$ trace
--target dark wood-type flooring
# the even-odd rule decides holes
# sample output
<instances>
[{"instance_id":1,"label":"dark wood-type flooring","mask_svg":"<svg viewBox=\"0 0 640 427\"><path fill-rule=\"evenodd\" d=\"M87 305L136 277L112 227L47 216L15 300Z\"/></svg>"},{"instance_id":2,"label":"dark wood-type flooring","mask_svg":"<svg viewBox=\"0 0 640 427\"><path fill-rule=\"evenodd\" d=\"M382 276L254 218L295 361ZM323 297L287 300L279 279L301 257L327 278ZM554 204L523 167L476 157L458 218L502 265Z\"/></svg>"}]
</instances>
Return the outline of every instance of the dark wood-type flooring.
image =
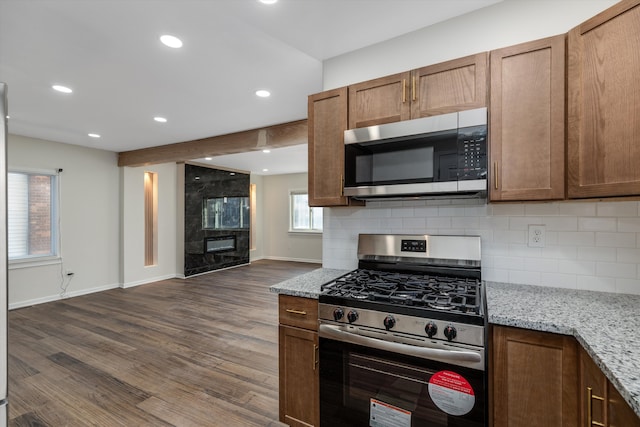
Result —
<instances>
[{"instance_id":1,"label":"dark wood-type flooring","mask_svg":"<svg viewBox=\"0 0 640 427\"><path fill-rule=\"evenodd\" d=\"M278 421L278 362L277 295L268 291L269 286L320 267L314 264L262 260L249 265L182 280L172 279L127 289L116 289L11 311L9 315L9 348L10 426L282 426Z\"/></svg>"}]
</instances>

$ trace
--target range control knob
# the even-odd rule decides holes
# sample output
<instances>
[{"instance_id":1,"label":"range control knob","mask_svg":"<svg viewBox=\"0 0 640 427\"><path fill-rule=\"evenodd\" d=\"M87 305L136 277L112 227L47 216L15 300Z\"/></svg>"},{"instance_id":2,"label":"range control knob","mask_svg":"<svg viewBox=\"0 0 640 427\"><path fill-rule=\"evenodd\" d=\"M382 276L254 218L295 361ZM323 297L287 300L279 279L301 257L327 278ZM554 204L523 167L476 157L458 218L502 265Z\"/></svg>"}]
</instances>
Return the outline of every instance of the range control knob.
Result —
<instances>
[{"instance_id":1,"label":"range control knob","mask_svg":"<svg viewBox=\"0 0 640 427\"><path fill-rule=\"evenodd\" d=\"M430 321L425 327L425 332L429 338L431 338L435 335L437 334L438 329L436 324Z\"/></svg>"},{"instance_id":2,"label":"range control knob","mask_svg":"<svg viewBox=\"0 0 640 427\"><path fill-rule=\"evenodd\" d=\"M348 318L349 323L351 323L355 322L358 318L358 314L355 310L351 310L347 315L347 320Z\"/></svg>"},{"instance_id":3,"label":"range control knob","mask_svg":"<svg viewBox=\"0 0 640 427\"><path fill-rule=\"evenodd\" d=\"M395 318L392 316L386 316L383 322L386 329L387 330L389 330L395 326L396 322Z\"/></svg>"},{"instance_id":4,"label":"range control knob","mask_svg":"<svg viewBox=\"0 0 640 427\"><path fill-rule=\"evenodd\" d=\"M457 334L455 327L448 325L444 330L444 334L448 341L451 341L456 338Z\"/></svg>"},{"instance_id":5,"label":"range control knob","mask_svg":"<svg viewBox=\"0 0 640 427\"><path fill-rule=\"evenodd\" d=\"M341 320L344 316L344 311L340 308L336 308L333 312L333 317L335 321L337 321Z\"/></svg>"}]
</instances>

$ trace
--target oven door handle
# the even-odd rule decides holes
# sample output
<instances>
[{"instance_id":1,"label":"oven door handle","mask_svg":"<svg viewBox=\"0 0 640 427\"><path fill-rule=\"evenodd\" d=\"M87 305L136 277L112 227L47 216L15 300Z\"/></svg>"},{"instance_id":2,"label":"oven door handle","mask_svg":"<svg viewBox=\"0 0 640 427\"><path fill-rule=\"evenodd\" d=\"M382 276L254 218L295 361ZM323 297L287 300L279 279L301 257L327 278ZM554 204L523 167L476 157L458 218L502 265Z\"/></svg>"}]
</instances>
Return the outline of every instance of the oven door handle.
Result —
<instances>
[{"instance_id":1,"label":"oven door handle","mask_svg":"<svg viewBox=\"0 0 640 427\"><path fill-rule=\"evenodd\" d=\"M478 363L483 360L479 352L437 349L381 340L341 330L340 326L321 324L319 327L319 336L323 338L327 338L349 343L366 346L377 349L425 359L436 359L441 361Z\"/></svg>"}]
</instances>

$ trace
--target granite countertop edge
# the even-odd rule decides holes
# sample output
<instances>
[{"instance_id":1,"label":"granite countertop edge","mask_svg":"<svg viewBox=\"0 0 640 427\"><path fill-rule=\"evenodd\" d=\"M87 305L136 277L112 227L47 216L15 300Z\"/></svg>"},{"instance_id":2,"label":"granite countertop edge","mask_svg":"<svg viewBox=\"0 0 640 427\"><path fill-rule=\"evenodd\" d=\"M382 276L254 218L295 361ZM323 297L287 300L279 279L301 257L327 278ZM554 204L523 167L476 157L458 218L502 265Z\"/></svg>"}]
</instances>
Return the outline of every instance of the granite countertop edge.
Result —
<instances>
[{"instance_id":1,"label":"granite countertop edge","mask_svg":"<svg viewBox=\"0 0 640 427\"><path fill-rule=\"evenodd\" d=\"M488 322L492 324L574 336L639 417L640 413L640 350L640 316L635 315L640 309L640 296L529 285L521 285L497 282L486 282ZM286 295L317 299L322 285L347 273L352 270L319 268L310 272L271 286L270 292Z\"/></svg>"},{"instance_id":2,"label":"granite countertop edge","mask_svg":"<svg viewBox=\"0 0 640 427\"><path fill-rule=\"evenodd\" d=\"M317 299L320 293L320 289L322 285L339 277L351 271L351 270L330 269L324 268L320 268L274 285L270 287L270 292L287 295Z\"/></svg>"}]
</instances>

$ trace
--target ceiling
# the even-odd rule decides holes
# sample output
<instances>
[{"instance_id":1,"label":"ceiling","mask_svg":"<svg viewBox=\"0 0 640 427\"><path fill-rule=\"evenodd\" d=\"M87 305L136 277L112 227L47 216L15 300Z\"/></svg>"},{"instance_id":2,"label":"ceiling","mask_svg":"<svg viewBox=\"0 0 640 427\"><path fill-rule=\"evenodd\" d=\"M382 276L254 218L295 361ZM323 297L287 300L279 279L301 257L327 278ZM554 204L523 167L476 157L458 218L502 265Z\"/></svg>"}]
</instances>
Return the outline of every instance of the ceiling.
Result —
<instances>
[{"instance_id":1,"label":"ceiling","mask_svg":"<svg viewBox=\"0 0 640 427\"><path fill-rule=\"evenodd\" d=\"M251 0L0 0L0 79L9 85L9 133L119 152L227 134L306 118L307 95L322 91L322 61L326 59L392 38L495 3L501 0L283 0L271 5ZM247 165L220 165L260 173L266 167L271 174L306 171L306 158L288 157L283 161L278 149L266 156L257 151L246 157L260 164L255 171ZM181 49L167 48L158 40L163 33L179 37L185 43ZM51 89L54 84L68 86L74 93L64 94ZM268 98L258 98L254 92L259 89L267 89L273 94ZM266 160L280 158L280 166L269 167ZM154 122L154 116L166 117L167 123ZM289 149L290 155L302 153L299 149ZM99 134L101 138L90 138L89 133Z\"/></svg>"}]
</instances>

